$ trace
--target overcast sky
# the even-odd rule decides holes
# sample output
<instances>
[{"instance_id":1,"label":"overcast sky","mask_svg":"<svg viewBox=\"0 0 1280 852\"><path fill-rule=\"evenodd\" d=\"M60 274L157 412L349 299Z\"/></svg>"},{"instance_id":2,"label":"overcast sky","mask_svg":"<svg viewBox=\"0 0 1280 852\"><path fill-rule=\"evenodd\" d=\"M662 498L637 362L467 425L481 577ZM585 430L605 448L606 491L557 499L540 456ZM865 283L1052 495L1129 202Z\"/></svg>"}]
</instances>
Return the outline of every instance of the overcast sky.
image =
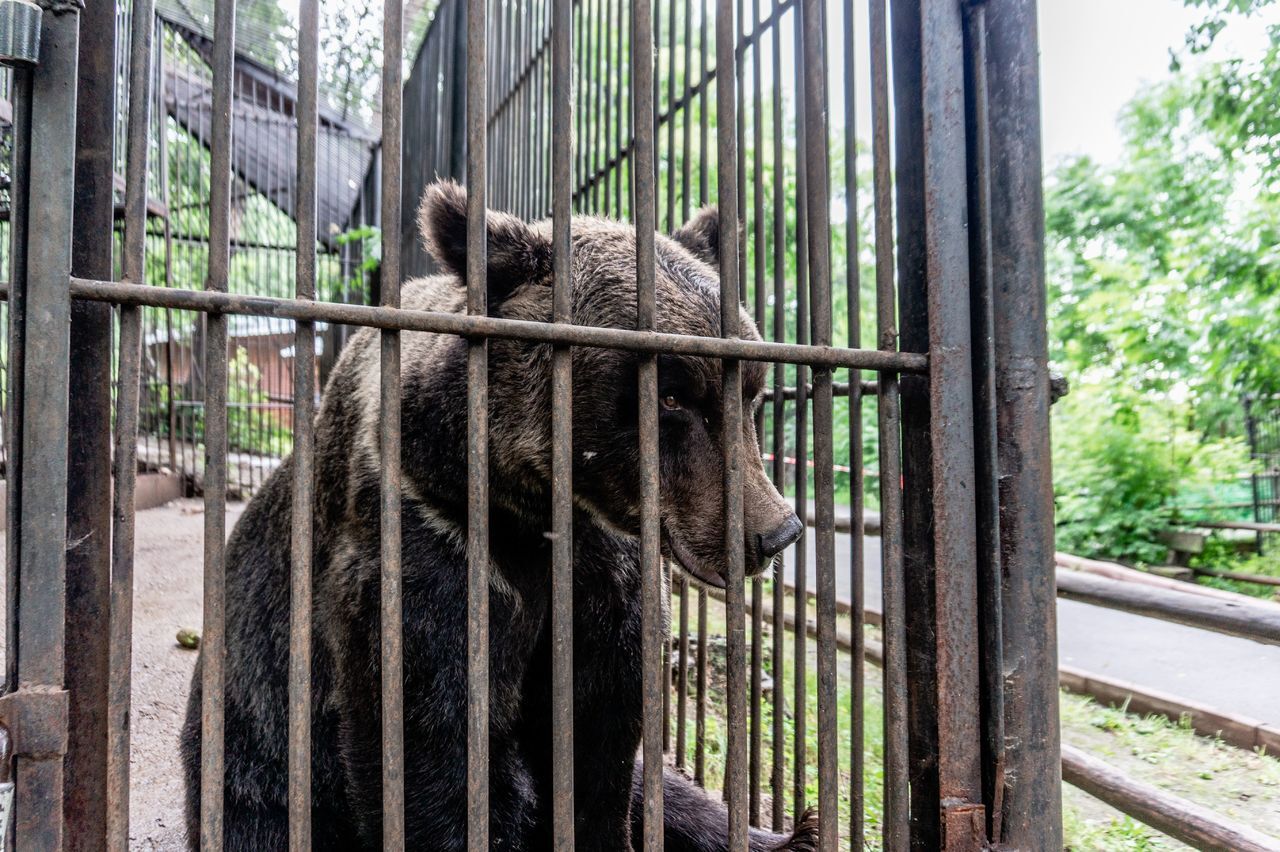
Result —
<instances>
[{"instance_id":1,"label":"overcast sky","mask_svg":"<svg viewBox=\"0 0 1280 852\"><path fill-rule=\"evenodd\" d=\"M1040 41L1042 56L1042 93L1045 163L1048 168L1065 155L1086 153L1104 161L1117 157L1121 142L1115 118L1123 106L1145 83L1169 77L1169 48L1181 46L1187 29L1204 18L1203 10L1187 9L1181 0L1040 0ZM1265 48L1267 24L1280 22L1280 8L1275 7L1252 19L1232 20L1215 47L1213 57L1237 56L1256 57Z\"/></svg>"}]
</instances>

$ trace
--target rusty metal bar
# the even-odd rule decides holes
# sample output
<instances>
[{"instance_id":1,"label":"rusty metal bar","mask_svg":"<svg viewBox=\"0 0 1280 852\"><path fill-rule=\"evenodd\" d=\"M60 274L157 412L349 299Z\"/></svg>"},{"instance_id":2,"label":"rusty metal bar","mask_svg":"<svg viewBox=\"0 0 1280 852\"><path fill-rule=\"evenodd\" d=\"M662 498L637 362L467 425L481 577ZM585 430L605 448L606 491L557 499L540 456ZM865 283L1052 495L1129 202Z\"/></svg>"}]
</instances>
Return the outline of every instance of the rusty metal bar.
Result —
<instances>
[{"instance_id":1,"label":"rusty metal bar","mask_svg":"<svg viewBox=\"0 0 1280 852\"><path fill-rule=\"evenodd\" d=\"M13 141L11 168L11 216L9 232L9 256L8 281L14 284L9 299L6 331L8 346L5 382L4 432L6 476L7 481L5 514L6 530L19 530L21 522L23 403L23 379L25 375L25 282L27 278L27 244L31 130L32 68L16 67L11 72L11 85ZM5 648L18 649L18 596L11 591L18 588L20 572L21 536L7 536L5 552ZM18 689L18 653L5 653L5 693Z\"/></svg>"},{"instance_id":2,"label":"rusty metal bar","mask_svg":"<svg viewBox=\"0 0 1280 852\"><path fill-rule=\"evenodd\" d=\"M708 600L706 590L699 585L697 600L697 630L698 642L696 651L695 692L694 781L700 786L705 786L707 686L707 637ZM704 206L708 202L707 163L707 116L706 85L700 91L699 184L699 204ZM692 121L686 110L683 138L683 165L682 172L684 189L683 218L687 221L691 212L689 201L692 178ZM685 26L684 99L685 104L693 103L689 79L693 64L693 44L692 12L693 2L685 3L684 22ZM700 16L699 55L703 71L703 80L707 79L707 45L706 14L704 6Z\"/></svg>"},{"instance_id":3,"label":"rusty metal bar","mask_svg":"<svg viewBox=\"0 0 1280 852\"><path fill-rule=\"evenodd\" d=\"M879 374L878 420L881 520L884 669L884 785L883 845L886 852L902 852L909 848L908 725L908 701L903 519L900 394L897 374L886 371ZM886 0L869 0L870 78L871 86L876 297L877 307L877 346L884 352L898 351L893 220L894 216L890 142L890 115L887 20Z\"/></svg>"},{"instance_id":4,"label":"rusty metal bar","mask_svg":"<svg viewBox=\"0 0 1280 852\"><path fill-rule=\"evenodd\" d=\"M642 600L642 676L643 848L648 852L663 850L663 776L662 698L665 681L661 666L666 629L662 608L663 582L660 546L658 380L656 354L640 360L639 373L640 540ZM637 263L637 331L649 331L656 326L656 283L655 254L656 206L654 105L655 97L653 8L650 0L631 0L631 29L633 37L631 55L632 113L636 136L633 164Z\"/></svg>"},{"instance_id":5,"label":"rusty metal bar","mask_svg":"<svg viewBox=\"0 0 1280 852\"><path fill-rule=\"evenodd\" d=\"M975 832L971 816L982 803L980 739L971 734L980 717L978 658L974 652L978 637L975 493L972 360L967 222L967 166L964 144L964 116L953 108L957 101L963 103L963 22L959 6L931 5L921 9L921 93L926 130L920 152L925 172L924 244L929 336L930 455L932 486L934 617L936 652L938 802L945 849L982 848L986 822Z\"/></svg>"},{"instance_id":6,"label":"rusty metal bar","mask_svg":"<svg viewBox=\"0 0 1280 852\"><path fill-rule=\"evenodd\" d=\"M748 838L748 778L745 633L743 624L745 559L743 523L743 419L741 362L726 358L722 363L722 438L724 449L724 486L727 635L727 746L724 793L728 809L729 849L745 849ZM738 155L736 133L736 77L731 73L721 73L716 85L717 147L719 230L720 239L719 254L721 329L723 338L732 339L739 336L740 318L739 242L738 237L738 184L730 176L735 174ZM726 72L734 67L736 43L734 0L716 0L716 67Z\"/></svg>"},{"instance_id":7,"label":"rusty metal bar","mask_svg":"<svg viewBox=\"0 0 1280 852\"><path fill-rule=\"evenodd\" d=\"M490 580L488 458L488 340L474 337L467 342L468 431L467 582L468 611L467 616L467 747L468 849L472 852L486 852L489 848L489 584ZM467 315L484 316L487 312L487 205L486 120L487 46L486 33L487 9L485 0L466 0L466 179L467 191L466 268Z\"/></svg>"},{"instance_id":8,"label":"rusty metal bar","mask_svg":"<svg viewBox=\"0 0 1280 852\"><path fill-rule=\"evenodd\" d=\"M798 143L795 153L796 166L795 191L796 314L795 323L797 342L807 344L811 341L808 224L808 172L805 160L808 147ZM807 809L808 722L808 636L801 630L795 634L794 671L793 817L797 817ZM799 3L793 9L793 47L795 59L795 122L797 139L806 139L806 99L803 94L807 58L804 53L804 3ZM795 457L803 460L808 458L810 395L802 390L810 387L806 365L798 365L796 370ZM797 594L794 603L794 617L799 624L808 621L808 590L807 564L810 539L807 533L797 541L795 548ZM794 494L796 514L803 525L808 526L808 467L796 464Z\"/></svg>"},{"instance_id":9,"label":"rusty metal bar","mask_svg":"<svg viewBox=\"0 0 1280 852\"><path fill-rule=\"evenodd\" d=\"M867 385L875 387L873 382L863 382L860 371L851 371L844 391L849 396L848 418L851 507L850 602L850 633L852 641L850 739L850 809L849 842L852 849L865 848L864 742L865 738L865 636L863 627L865 603L865 529L862 410L862 397ZM855 83L857 79L854 6L846 3L843 13L844 91L844 150L846 225L846 252L845 257L847 346L861 347L861 288L856 107ZM839 397L840 389L833 384L832 393ZM838 519L833 516L832 525L839 529Z\"/></svg>"},{"instance_id":10,"label":"rusty metal bar","mask_svg":"<svg viewBox=\"0 0 1280 852\"><path fill-rule=\"evenodd\" d=\"M70 312L70 369L68 393L67 472L66 636L109 636L111 627L112 497L112 307L72 301ZM112 3L86 6L81 13L77 85L74 224L76 229L71 256L72 272L90 277L113 276L113 144L116 128L116 10ZM110 642L97 641L65 656L65 682L69 704L67 752L64 763L64 845L73 850L101 848L108 830Z\"/></svg>"},{"instance_id":11,"label":"rusty metal bar","mask_svg":"<svg viewBox=\"0 0 1280 852\"><path fill-rule=\"evenodd\" d=\"M651 353L669 353L711 358L725 358L872 370L897 370L914 374L927 368L929 357L920 353L855 350L763 341L701 337L628 329L568 325L395 308L284 299L217 292L148 287L112 282L71 278L72 298L228 314L263 316L410 331L420 331L472 337L491 337ZM0 297L8 293L8 285L0 283Z\"/></svg>"},{"instance_id":12,"label":"rusty metal bar","mask_svg":"<svg viewBox=\"0 0 1280 852\"><path fill-rule=\"evenodd\" d=\"M204 614L201 641L202 695L201 794L201 847L204 852L214 852L223 848L225 676L225 618L227 431L227 315L211 312L206 321L205 398ZM233 0L216 0L213 53L213 89L208 267L205 291L226 293L230 259L231 157L235 38L235 5Z\"/></svg>"},{"instance_id":13,"label":"rusty metal bar","mask_svg":"<svg viewBox=\"0 0 1280 852\"><path fill-rule=\"evenodd\" d=\"M784 825L786 772L785 733L786 694L785 685L785 553L776 560L773 581L773 605L772 706L771 829L781 831ZM786 247L785 168L783 142L783 86L774 82L771 107L772 127L773 204L772 209L773 293L774 310L772 336L775 341L783 341L786 335L786 284L787 278ZM772 480L779 493L785 493L785 426L786 408L783 387L785 383L785 364L774 363L772 390ZM781 28L775 25L772 29L772 58L777 76L781 49ZM773 16L780 16L780 0L773 0Z\"/></svg>"},{"instance_id":14,"label":"rusty metal bar","mask_svg":"<svg viewBox=\"0 0 1280 852\"><path fill-rule=\"evenodd\" d=\"M406 841L404 776L405 766L403 723L404 704L401 521L402 502L401 437L402 393L400 336L397 330L384 329L380 337L380 417L379 421L380 473L380 614L382 841L384 850L402 850ZM402 252L401 239L403 144L402 0L383 0L383 33L381 186L382 253L380 299L383 308L399 308Z\"/></svg>"},{"instance_id":15,"label":"rusty metal bar","mask_svg":"<svg viewBox=\"0 0 1280 852\"><path fill-rule=\"evenodd\" d=\"M129 843L129 790L133 587L137 440L142 329L142 309L137 306L121 306L113 468L114 490L111 542L109 685L107 701L107 848L124 849ZM124 248L122 264L123 280L145 285L145 254L148 157L148 133L150 128L152 39L155 29L153 0L136 0L132 9L128 90L130 94L127 127Z\"/></svg>"},{"instance_id":16,"label":"rusty metal bar","mask_svg":"<svg viewBox=\"0 0 1280 852\"><path fill-rule=\"evenodd\" d=\"M800 392L798 388L791 386L782 386L778 389L768 388L764 391L764 399L773 400L775 393L782 393L782 399L790 401L795 400ZM854 396L853 384L849 382L832 382L832 393L835 398ZM878 394L878 384L874 381L861 380L856 383L857 388L856 393L861 396ZM803 391L806 398L812 395L813 384L806 385ZM860 345L849 348L860 348Z\"/></svg>"},{"instance_id":17,"label":"rusty metal bar","mask_svg":"<svg viewBox=\"0 0 1280 852\"><path fill-rule=\"evenodd\" d=\"M1002 607L1001 602L999 472L997 445L993 297L991 268L990 151L985 3L965 6L966 142L968 158L971 303L974 392L975 467L979 603L980 683L983 800L987 807L987 835L998 845L1002 832L1002 804L1004 789L1004 687Z\"/></svg>"},{"instance_id":18,"label":"rusty metal bar","mask_svg":"<svg viewBox=\"0 0 1280 852\"><path fill-rule=\"evenodd\" d=\"M572 349L562 346L553 349L552 426L552 687L553 827L555 852L573 852L575 845L574 777L573 578L572 389ZM573 140L568 130L571 120L572 28L572 0L553 0L552 38L552 117L553 257L553 322L572 322L571 172Z\"/></svg>"},{"instance_id":19,"label":"rusty metal bar","mask_svg":"<svg viewBox=\"0 0 1280 852\"><path fill-rule=\"evenodd\" d=\"M818 771L819 848L833 850L838 846L839 756L837 701L836 597L834 507L833 378L830 369L814 369L813 417L816 501L815 534L818 601L817 605ZM801 23L804 112L803 139L807 189L806 204L812 341L817 346L832 345L829 146L827 112L826 14L821 0L803 0Z\"/></svg>"},{"instance_id":20,"label":"rusty metal bar","mask_svg":"<svg viewBox=\"0 0 1280 852\"><path fill-rule=\"evenodd\" d=\"M992 273L1001 524L1004 703L1006 753L1002 840L1008 846L1054 848L1062 845L1060 780L1057 770L1058 748L1056 609L1051 591L1054 575L1054 532L1048 418L1051 395L1048 375L1041 172L1039 75L1036 7L1033 0L1014 0L985 9L990 160Z\"/></svg>"},{"instance_id":21,"label":"rusty metal bar","mask_svg":"<svg viewBox=\"0 0 1280 852\"><path fill-rule=\"evenodd\" d=\"M911 653L911 805L912 843L951 849L978 848L985 840L985 815L982 807L977 605L975 487L968 243L962 23L959 5L893 3L896 89L899 264L904 349L931 352L928 382L917 376L903 382L906 534L907 542L908 632L919 644Z\"/></svg>"},{"instance_id":22,"label":"rusty metal bar","mask_svg":"<svg viewBox=\"0 0 1280 852\"><path fill-rule=\"evenodd\" d=\"M761 46L758 38L752 46L751 116L752 120L752 260L754 308L755 321L763 336L766 328L767 304L765 257L764 185L763 173L762 66ZM752 577L751 592L752 633L751 662L750 822L754 826L762 825L763 721L763 659L765 639L764 632L764 576ZM765 409L762 403L756 417L757 451L763 453L765 437ZM752 19L758 32L761 25L761 0L752 0Z\"/></svg>"},{"instance_id":23,"label":"rusty metal bar","mask_svg":"<svg viewBox=\"0 0 1280 852\"><path fill-rule=\"evenodd\" d=\"M295 852L311 849L311 744L312 604L314 468L315 324L304 320L295 324L294 370L290 605L288 757L289 847ZM319 0L301 0L299 20L297 119L296 228L297 235L295 289L297 300L316 299L316 259Z\"/></svg>"},{"instance_id":24,"label":"rusty metal bar","mask_svg":"<svg viewBox=\"0 0 1280 852\"><path fill-rule=\"evenodd\" d=\"M65 285L59 283L71 264L75 123L77 62L78 10L71 8L43 15L39 64L32 68L30 90L21 84L24 103L19 120L30 125L29 147L24 153L27 193L16 200L26 207L25 276L13 280L23 290L22 412L39 413L39 424L22 424L20 437L22 478L14 489L22 502L16 527L10 527L10 540L20 539L16 583L9 586L8 597L16 597L16 636L10 635L9 656L16 657L16 681L4 698L7 709L19 710L19 702L39 691L58 696L64 701L67 469L68 377L70 302ZM63 840L66 717L36 709L38 739L60 740L60 748L40 754L16 741L15 818L17 835L36 848L60 848ZM14 735L18 726L6 713L6 725Z\"/></svg>"}]
</instances>

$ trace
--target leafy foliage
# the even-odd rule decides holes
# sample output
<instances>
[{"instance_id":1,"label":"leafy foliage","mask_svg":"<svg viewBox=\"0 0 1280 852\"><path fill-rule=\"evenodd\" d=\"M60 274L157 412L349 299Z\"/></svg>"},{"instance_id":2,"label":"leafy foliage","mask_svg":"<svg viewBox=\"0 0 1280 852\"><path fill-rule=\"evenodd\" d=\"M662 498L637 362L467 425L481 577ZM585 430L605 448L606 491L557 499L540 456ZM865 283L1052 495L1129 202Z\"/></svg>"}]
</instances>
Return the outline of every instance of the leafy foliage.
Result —
<instances>
[{"instance_id":1,"label":"leafy foliage","mask_svg":"<svg viewBox=\"0 0 1280 852\"><path fill-rule=\"evenodd\" d=\"M1163 558L1165 548L1156 542L1156 535L1176 521L1178 513L1173 500L1182 491L1207 486L1248 467L1248 451L1240 438L1208 438L1185 427L1188 408L1153 400L1132 391L1085 386L1060 402L1054 414L1055 434L1054 466L1059 549L1087 557L1103 556L1135 563L1155 563Z\"/></svg>"},{"instance_id":2,"label":"leafy foliage","mask_svg":"<svg viewBox=\"0 0 1280 852\"><path fill-rule=\"evenodd\" d=\"M1126 147L1119 162L1105 166L1083 156L1060 165L1045 182L1052 361L1073 381L1074 394L1054 411L1055 465L1061 548L1141 562L1161 558L1153 536L1175 516L1176 497L1192 490L1211 490L1209 471L1226 481L1249 470L1239 436L1239 398L1246 393L1273 394L1280 390L1280 250L1280 121L1272 107L1280 92L1280 30L1278 26L1262 61L1237 59L1180 72L1137 95L1121 118ZM1249 14L1276 0L1186 0L1213 15L1188 36L1188 49L1202 53L1232 14Z\"/></svg>"}]
</instances>

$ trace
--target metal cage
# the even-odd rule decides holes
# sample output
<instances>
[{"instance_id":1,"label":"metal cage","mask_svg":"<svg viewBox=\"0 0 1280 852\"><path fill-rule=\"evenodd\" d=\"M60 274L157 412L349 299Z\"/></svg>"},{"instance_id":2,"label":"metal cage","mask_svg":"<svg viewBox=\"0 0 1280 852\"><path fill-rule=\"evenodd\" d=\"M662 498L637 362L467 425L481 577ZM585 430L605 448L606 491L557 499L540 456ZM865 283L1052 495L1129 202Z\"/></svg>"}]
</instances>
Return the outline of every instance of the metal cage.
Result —
<instances>
[{"instance_id":1,"label":"metal cage","mask_svg":"<svg viewBox=\"0 0 1280 852\"><path fill-rule=\"evenodd\" d=\"M384 0L381 137L360 193L360 221L382 225L378 305L317 298L317 192L324 106L319 94L319 0L301 0L288 136L296 146L296 171L287 181L296 241L293 294L234 292L231 280L237 108L254 94L237 74L235 3L217 0L211 34L199 37L210 103L197 133L209 146L208 249L203 287L155 286L146 269L158 243L148 232L148 176L159 49L152 0L134 0L127 16L103 4L45 0L38 62L13 68L14 143L7 360L7 678L0 716L12 743L17 848L126 848L129 842L129 730L134 520L145 318L151 309L201 314L204 442L203 849L221 847L229 326L240 317L266 317L292 332L293 519L288 798L291 848L310 847L311 506L318 327L372 326L381 332L381 593L383 838L387 849L405 846L400 498L400 333L427 330L466 338L468 371L468 849L488 849L488 339L507 338L553 344L551 642L572 649L571 346L640 352L643 609L643 849L662 849L662 768L668 759L708 783L708 716L722 718L729 849L745 849L750 824L776 827L816 804L821 848L1061 848L1061 805L1035 0L751 0L441 0L406 82L402 0ZM743 360L774 365L759 448L726 441L725 677L719 700L711 696L710 594L675 574L674 632L665 629L658 498L657 378L657 357L667 351L721 359L725 386L739 388ZM722 338L656 333L654 236L709 202L720 209ZM638 312L634 331L570 324L570 214L623 218L636 224ZM491 208L553 222L554 321L525 323L486 315L484 211ZM456 176L468 186L467 314L401 310L401 278L427 270L411 208L436 176ZM812 531L770 578L743 577L741 471L761 455ZM574 748L572 656L557 652L552 663L555 848L574 849ZM883 669L883 789L865 785L865 660ZM123 234L118 281L112 270L112 149L116 84L125 89ZM864 578L868 529L880 533L882 607L869 614ZM117 28L129 25L127 75L112 73ZM737 305L750 307L766 341L740 338ZM870 102L870 151L859 150L857 111L864 94ZM725 394L727 433L746 416L740 393ZM73 635L109 636L99 649L68 645ZM866 798L882 797L883 819L865 823ZM836 512L836 487L850 494L849 516ZM848 559L837 559L837 533L850 535ZM806 729L809 705L817 705L814 746Z\"/></svg>"}]
</instances>

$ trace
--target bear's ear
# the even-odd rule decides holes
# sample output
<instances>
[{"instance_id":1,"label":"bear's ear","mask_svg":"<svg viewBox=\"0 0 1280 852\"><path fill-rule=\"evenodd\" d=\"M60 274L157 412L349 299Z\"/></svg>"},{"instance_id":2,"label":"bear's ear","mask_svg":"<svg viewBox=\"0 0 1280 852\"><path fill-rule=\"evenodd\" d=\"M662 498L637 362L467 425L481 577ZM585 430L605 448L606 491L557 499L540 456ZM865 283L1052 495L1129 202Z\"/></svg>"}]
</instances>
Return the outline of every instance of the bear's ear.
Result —
<instances>
[{"instance_id":1,"label":"bear's ear","mask_svg":"<svg viewBox=\"0 0 1280 852\"><path fill-rule=\"evenodd\" d=\"M488 211L486 216L487 280L488 297L491 305L499 303L521 284L547 279L552 275L553 253L550 240L516 217L502 212ZM427 186L418 213L418 224L427 250L442 267L465 281L467 269L467 191L453 180L442 180Z\"/></svg>"},{"instance_id":2,"label":"bear's ear","mask_svg":"<svg viewBox=\"0 0 1280 852\"><path fill-rule=\"evenodd\" d=\"M720 227L718 209L713 205L708 205L697 211L689 221L671 235L673 239L682 245L692 254L715 269L718 269L720 257Z\"/></svg>"}]
</instances>

